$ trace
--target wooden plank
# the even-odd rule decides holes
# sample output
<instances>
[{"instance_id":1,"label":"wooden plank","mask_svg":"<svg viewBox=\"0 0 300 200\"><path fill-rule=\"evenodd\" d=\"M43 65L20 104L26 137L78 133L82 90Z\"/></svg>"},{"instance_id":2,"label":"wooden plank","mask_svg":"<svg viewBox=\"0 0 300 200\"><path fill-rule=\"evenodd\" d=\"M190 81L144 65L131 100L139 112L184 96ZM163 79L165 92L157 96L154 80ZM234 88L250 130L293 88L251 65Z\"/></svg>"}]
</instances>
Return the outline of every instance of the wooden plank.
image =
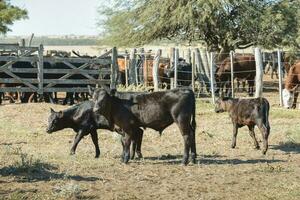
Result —
<instances>
[{"instance_id":1,"label":"wooden plank","mask_svg":"<svg viewBox=\"0 0 300 200\"><path fill-rule=\"evenodd\" d=\"M6 87L4 88L0 88L0 92L34 92L36 91L28 87Z\"/></svg>"},{"instance_id":2,"label":"wooden plank","mask_svg":"<svg viewBox=\"0 0 300 200\"><path fill-rule=\"evenodd\" d=\"M233 69L234 63L234 55L233 51L230 51L230 58L231 66L230 64L231 70L231 93L233 99L235 97L234 90L234 67Z\"/></svg>"},{"instance_id":3,"label":"wooden plank","mask_svg":"<svg viewBox=\"0 0 300 200\"><path fill-rule=\"evenodd\" d=\"M152 71L153 79L154 91L158 91L159 81L159 64L160 58L162 51L161 53L161 49L159 49L156 54L154 58L154 61Z\"/></svg>"},{"instance_id":4,"label":"wooden plank","mask_svg":"<svg viewBox=\"0 0 300 200\"><path fill-rule=\"evenodd\" d=\"M5 50L22 50L27 51L25 50L30 51L34 51L32 52L37 51L38 51L38 47L25 47L19 46L19 43L18 45L14 44L0 44L0 49Z\"/></svg>"},{"instance_id":5,"label":"wooden plank","mask_svg":"<svg viewBox=\"0 0 300 200\"><path fill-rule=\"evenodd\" d=\"M215 56L213 55L215 55L212 51L210 54L210 77L211 81L210 79L211 86L212 102L214 105L215 103L215 78L214 74L215 70Z\"/></svg>"},{"instance_id":6,"label":"wooden plank","mask_svg":"<svg viewBox=\"0 0 300 200\"><path fill-rule=\"evenodd\" d=\"M111 73L110 69L103 69L103 68L99 70L89 70L85 69L81 70L75 69L44 69L44 74L64 74L68 73L77 74L85 74L98 75L99 73L99 72L103 74L109 74ZM28 71L30 71L29 69Z\"/></svg>"},{"instance_id":7,"label":"wooden plank","mask_svg":"<svg viewBox=\"0 0 300 200\"><path fill-rule=\"evenodd\" d=\"M44 88L44 92L89 92L88 88L86 87L77 87L67 88L62 87L58 88ZM108 79L108 81L101 83L104 84L109 84L110 81Z\"/></svg>"},{"instance_id":8,"label":"wooden plank","mask_svg":"<svg viewBox=\"0 0 300 200\"><path fill-rule=\"evenodd\" d=\"M71 68L73 68L73 69L78 71L78 68L72 64L67 62L63 62L63 63ZM82 75L89 79L95 79L95 78L85 73L82 73Z\"/></svg>"},{"instance_id":9,"label":"wooden plank","mask_svg":"<svg viewBox=\"0 0 300 200\"><path fill-rule=\"evenodd\" d=\"M0 56L0 61L6 61L4 62L13 61L19 62L17 61L24 62L36 62L38 61L38 57L35 55L28 57L9 56Z\"/></svg>"},{"instance_id":10,"label":"wooden plank","mask_svg":"<svg viewBox=\"0 0 300 200\"><path fill-rule=\"evenodd\" d=\"M5 73L12 77L13 78L14 78L20 81L20 83L22 83L26 85L34 90L37 90L37 87L33 86L32 84L25 80L17 76L8 70L4 69L3 68L4 73Z\"/></svg>"},{"instance_id":11,"label":"wooden plank","mask_svg":"<svg viewBox=\"0 0 300 200\"><path fill-rule=\"evenodd\" d=\"M283 99L282 88L283 88L282 85L283 87L282 77L283 79L282 68L281 54L280 50L277 51L278 63L278 67L279 83L279 94L280 106L283 106Z\"/></svg>"},{"instance_id":12,"label":"wooden plank","mask_svg":"<svg viewBox=\"0 0 300 200\"><path fill-rule=\"evenodd\" d=\"M10 71L13 73L26 73L24 74L31 73L37 73L38 71L38 69L36 68L9 68L9 72ZM1 68L0 71L3 71Z\"/></svg>"},{"instance_id":13,"label":"wooden plank","mask_svg":"<svg viewBox=\"0 0 300 200\"><path fill-rule=\"evenodd\" d=\"M174 88L177 88L177 83L178 75L178 71L177 73L178 69L177 70L178 66L179 53L179 49L177 48L175 49L174 62Z\"/></svg>"},{"instance_id":14,"label":"wooden plank","mask_svg":"<svg viewBox=\"0 0 300 200\"><path fill-rule=\"evenodd\" d=\"M193 50L192 55L191 63L192 65L192 89L195 93L195 77L196 73L195 58L195 53ZM191 55L191 53L190 48L188 52L189 56Z\"/></svg>"},{"instance_id":15,"label":"wooden plank","mask_svg":"<svg viewBox=\"0 0 300 200\"><path fill-rule=\"evenodd\" d=\"M60 63L64 62L75 63L79 63L94 64L107 65L111 64L111 59L101 58L69 58L51 57L44 57L44 62Z\"/></svg>"},{"instance_id":16,"label":"wooden plank","mask_svg":"<svg viewBox=\"0 0 300 200\"><path fill-rule=\"evenodd\" d=\"M60 84L76 84L74 85L79 84L97 84L101 82L101 80L96 79L90 80L92 79L44 79L44 84L55 83L55 85ZM49 88L48 86L47 88Z\"/></svg>"},{"instance_id":17,"label":"wooden plank","mask_svg":"<svg viewBox=\"0 0 300 200\"><path fill-rule=\"evenodd\" d=\"M73 73L69 73L65 75L58 79L61 80L66 79L73 75ZM83 69L87 67L88 65L88 63L86 63L84 64L76 69L76 70L79 69ZM45 87L45 88L49 88L57 84L58 83L52 83L54 82L50 83L46 86Z\"/></svg>"},{"instance_id":18,"label":"wooden plank","mask_svg":"<svg viewBox=\"0 0 300 200\"><path fill-rule=\"evenodd\" d=\"M111 83L110 88L112 89L116 89L118 74L119 74L119 70L117 60L118 55L117 50L117 48L115 47L113 47L112 51L111 64L112 62L111 67L111 77L110 75Z\"/></svg>"},{"instance_id":19,"label":"wooden plank","mask_svg":"<svg viewBox=\"0 0 300 200\"><path fill-rule=\"evenodd\" d=\"M22 78L23 79L11 78L0 78L0 83L18 83L23 84L25 82L29 83L38 84L38 80L36 79Z\"/></svg>"},{"instance_id":20,"label":"wooden plank","mask_svg":"<svg viewBox=\"0 0 300 200\"><path fill-rule=\"evenodd\" d=\"M256 98L261 97L262 97L263 87L263 66L261 52L259 48L255 48L255 54L256 70L256 83L255 96Z\"/></svg>"},{"instance_id":21,"label":"wooden plank","mask_svg":"<svg viewBox=\"0 0 300 200\"><path fill-rule=\"evenodd\" d=\"M129 84L135 84L135 79L136 81L135 75L136 58L136 56L135 58L136 50L137 49L132 49L130 53L130 59L129 74Z\"/></svg>"},{"instance_id":22,"label":"wooden plank","mask_svg":"<svg viewBox=\"0 0 300 200\"><path fill-rule=\"evenodd\" d=\"M43 88L44 72L43 70L44 68L43 53L44 49L42 44L41 43L38 53L38 59L39 57L38 66L38 75L37 73L38 77L38 94L43 94Z\"/></svg>"}]
</instances>

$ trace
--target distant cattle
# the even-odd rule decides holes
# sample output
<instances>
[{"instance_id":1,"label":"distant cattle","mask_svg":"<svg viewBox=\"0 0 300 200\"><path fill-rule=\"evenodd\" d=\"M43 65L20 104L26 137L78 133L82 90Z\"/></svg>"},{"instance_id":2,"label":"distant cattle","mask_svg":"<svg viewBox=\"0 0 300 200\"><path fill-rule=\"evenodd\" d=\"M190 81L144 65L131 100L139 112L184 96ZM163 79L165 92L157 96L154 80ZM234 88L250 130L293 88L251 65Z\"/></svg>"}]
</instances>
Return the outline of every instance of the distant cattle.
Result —
<instances>
[{"instance_id":1,"label":"distant cattle","mask_svg":"<svg viewBox=\"0 0 300 200\"><path fill-rule=\"evenodd\" d=\"M290 68L285 81L285 88L283 91L283 103L285 108L296 108L297 99L299 94L298 89L300 82L300 61L298 62Z\"/></svg>"},{"instance_id":2,"label":"distant cattle","mask_svg":"<svg viewBox=\"0 0 300 200\"><path fill-rule=\"evenodd\" d=\"M248 84L248 92L249 96L253 96L254 90L254 84L256 72L255 57L252 55L244 55L238 54L234 56L233 63L233 73L234 79L242 80L246 80ZM215 73L215 77L217 85L216 93L222 92L223 88L225 87L227 96L231 96L231 62L229 57L226 57L220 64L217 68Z\"/></svg>"},{"instance_id":3,"label":"distant cattle","mask_svg":"<svg viewBox=\"0 0 300 200\"><path fill-rule=\"evenodd\" d=\"M126 164L128 162L130 153L129 148L131 140L135 140L136 135L140 132L140 127L145 128L151 128L161 133L163 130L174 122L178 125L184 140L184 149L183 164L188 164L189 152L191 149L192 157L192 162L195 163L196 155L195 132L196 127L195 116L195 100L193 91L189 89L176 89L168 91L163 91L137 95L129 99L124 100L119 98L111 91L110 94L104 89L96 89L93 94L93 101L95 102L94 111L104 115L107 119L111 119L115 124L124 130L125 133L123 153L124 152L123 160Z\"/></svg>"},{"instance_id":4,"label":"distant cattle","mask_svg":"<svg viewBox=\"0 0 300 200\"><path fill-rule=\"evenodd\" d=\"M259 150L259 145L257 141L255 136L254 129L255 125L258 127L262 135L264 148L263 146L262 154L266 154L268 147L268 139L270 131L269 116L269 107L270 109L269 103L266 98L244 99L235 99L227 97L225 98L219 98L216 102L215 108L215 112L219 113L222 112L228 112L231 118L233 125L233 135L231 148L235 148L236 144L236 137L238 133L238 128L245 126L248 126L250 136L251 136L254 142L254 147Z\"/></svg>"},{"instance_id":5,"label":"distant cattle","mask_svg":"<svg viewBox=\"0 0 300 200\"><path fill-rule=\"evenodd\" d=\"M180 58L179 59L177 67L177 84L180 86L190 86L192 81L192 66L191 64L186 62L184 59ZM174 64L173 62L172 68L164 70L168 78L174 78L175 76L175 69Z\"/></svg>"},{"instance_id":6,"label":"distant cattle","mask_svg":"<svg viewBox=\"0 0 300 200\"><path fill-rule=\"evenodd\" d=\"M105 118L105 117L99 114L93 112L94 103L91 101L86 101L79 104L58 112L56 112L51 108L51 113L48 119L48 126L46 131L50 134L51 133L62 130L66 128L70 128L74 130L76 134L71 150L70 154L75 154L76 149L78 144L83 137L90 134L95 147L96 152L95 156L97 159L100 155L100 149L98 144L98 140L97 129L104 129L112 131L115 131L124 137L124 134L122 130L115 127L113 123ZM141 146L136 144L135 142L132 146L132 158L134 158L134 153L137 152L139 157L141 157L140 149L136 149ZM142 135L137 135L138 139L142 140Z\"/></svg>"}]
</instances>

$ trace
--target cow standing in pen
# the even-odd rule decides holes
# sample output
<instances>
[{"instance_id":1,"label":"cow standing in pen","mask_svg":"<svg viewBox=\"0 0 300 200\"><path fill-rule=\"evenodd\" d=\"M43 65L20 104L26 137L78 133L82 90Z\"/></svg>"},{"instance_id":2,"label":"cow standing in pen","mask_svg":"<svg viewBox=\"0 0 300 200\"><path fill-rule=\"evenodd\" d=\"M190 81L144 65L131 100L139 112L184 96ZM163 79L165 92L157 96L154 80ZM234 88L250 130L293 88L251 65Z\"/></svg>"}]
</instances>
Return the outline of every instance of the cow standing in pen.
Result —
<instances>
[{"instance_id":1,"label":"cow standing in pen","mask_svg":"<svg viewBox=\"0 0 300 200\"><path fill-rule=\"evenodd\" d=\"M176 123L180 130L184 140L184 154L182 162L185 166L188 162L189 156L189 151L191 150L192 163L196 163L196 155L195 132L196 127L195 116L195 99L193 91L189 89L176 89L168 91L163 91L137 95L130 99L121 99L114 95L113 90L109 93L104 89L96 89L93 93L93 100L95 103L94 112L98 112L118 126L123 129L125 133L123 153L123 160L126 164L129 160L130 151L129 149L132 138L133 139L139 134L140 128L151 128L161 133L162 131L174 122Z\"/></svg>"},{"instance_id":2,"label":"cow standing in pen","mask_svg":"<svg viewBox=\"0 0 300 200\"><path fill-rule=\"evenodd\" d=\"M244 99L239 99L229 98L220 98L216 101L215 110L218 113L227 111L231 118L233 125L233 135L231 148L235 148L236 144L236 139L238 132L238 128L245 126L248 126L250 136L251 136L254 142L254 146L257 150L260 148L255 136L254 129L255 125L258 127L262 135L264 148L263 146L262 154L266 154L268 147L268 139L270 131L269 116L269 103L266 98Z\"/></svg>"},{"instance_id":3,"label":"cow standing in pen","mask_svg":"<svg viewBox=\"0 0 300 200\"><path fill-rule=\"evenodd\" d=\"M298 87L299 89L300 79L300 61L294 65L290 68L285 81L285 88L283 91L283 104L285 108L296 108L297 100L299 94Z\"/></svg>"},{"instance_id":4,"label":"cow standing in pen","mask_svg":"<svg viewBox=\"0 0 300 200\"><path fill-rule=\"evenodd\" d=\"M115 131L124 137L124 132L120 129L114 127L114 124L101 115L94 113L93 110L94 103L91 101L85 101L62 111L56 112L52 109L48 121L47 133L52 133L66 128L70 128L74 130L76 134L71 150L70 154L75 154L76 149L78 144L84 136L90 134L95 147L96 154L95 156L97 159L100 155L100 149L98 144L98 140L97 129L104 129L112 131ZM141 148L142 133L137 135L137 140L133 141L132 150L132 154L131 158L134 159L135 151L140 159L142 156L140 148Z\"/></svg>"}]
</instances>

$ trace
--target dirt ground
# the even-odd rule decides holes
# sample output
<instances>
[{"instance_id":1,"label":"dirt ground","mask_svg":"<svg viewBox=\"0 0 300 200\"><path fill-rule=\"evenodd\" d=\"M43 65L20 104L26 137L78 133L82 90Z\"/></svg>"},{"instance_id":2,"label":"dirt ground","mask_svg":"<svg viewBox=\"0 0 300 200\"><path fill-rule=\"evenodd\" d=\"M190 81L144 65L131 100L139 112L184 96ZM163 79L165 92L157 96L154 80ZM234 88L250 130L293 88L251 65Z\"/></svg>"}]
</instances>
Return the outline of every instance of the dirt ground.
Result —
<instances>
[{"instance_id":1,"label":"dirt ground","mask_svg":"<svg viewBox=\"0 0 300 200\"><path fill-rule=\"evenodd\" d=\"M41 103L33 104L12 104L0 106L0 199L188 199L300 199L300 110L288 110L278 107L276 102L271 100L272 107L270 113L271 134L269 142L270 148L265 157L260 150L255 150L246 127L240 129L236 149L230 149L232 130L232 126L227 113L217 114L213 112L213 106L205 101L197 100L197 124L196 137L198 157L196 165L180 166L183 149L183 140L177 127L173 125L167 128L160 137L157 132L149 129L145 131L142 149L144 159L131 161L126 165L120 162L121 145L116 134L102 130L98 130L101 153L99 160L94 158L94 147L90 137L86 137L79 145L76 154L71 156L69 152L74 135L73 131L68 129L51 134L46 133L47 120L50 106L57 110L66 108L68 106L53 105ZM261 140L261 135L256 128L257 137Z\"/></svg>"}]
</instances>

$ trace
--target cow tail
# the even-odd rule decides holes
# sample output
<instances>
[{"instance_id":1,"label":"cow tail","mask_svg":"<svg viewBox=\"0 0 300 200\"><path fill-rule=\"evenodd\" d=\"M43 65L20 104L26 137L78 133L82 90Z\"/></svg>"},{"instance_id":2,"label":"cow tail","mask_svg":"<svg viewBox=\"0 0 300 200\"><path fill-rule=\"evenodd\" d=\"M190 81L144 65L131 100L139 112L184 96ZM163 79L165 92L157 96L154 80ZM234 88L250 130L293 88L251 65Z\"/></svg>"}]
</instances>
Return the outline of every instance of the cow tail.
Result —
<instances>
[{"instance_id":1,"label":"cow tail","mask_svg":"<svg viewBox=\"0 0 300 200\"><path fill-rule=\"evenodd\" d=\"M263 109L264 119L264 123L268 129L269 127L270 129L269 118L269 111L270 107L269 102L265 99L263 99Z\"/></svg>"},{"instance_id":2,"label":"cow tail","mask_svg":"<svg viewBox=\"0 0 300 200\"><path fill-rule=\"evenodd\" d=\"M196 122L195 117L196 119L195 111L196 113L195 101L195 97L193 97L192 109L193 111L191 121L191 126L192 130L194 133L195 135L196 127Z\"/></svg>"}]
</instances>

